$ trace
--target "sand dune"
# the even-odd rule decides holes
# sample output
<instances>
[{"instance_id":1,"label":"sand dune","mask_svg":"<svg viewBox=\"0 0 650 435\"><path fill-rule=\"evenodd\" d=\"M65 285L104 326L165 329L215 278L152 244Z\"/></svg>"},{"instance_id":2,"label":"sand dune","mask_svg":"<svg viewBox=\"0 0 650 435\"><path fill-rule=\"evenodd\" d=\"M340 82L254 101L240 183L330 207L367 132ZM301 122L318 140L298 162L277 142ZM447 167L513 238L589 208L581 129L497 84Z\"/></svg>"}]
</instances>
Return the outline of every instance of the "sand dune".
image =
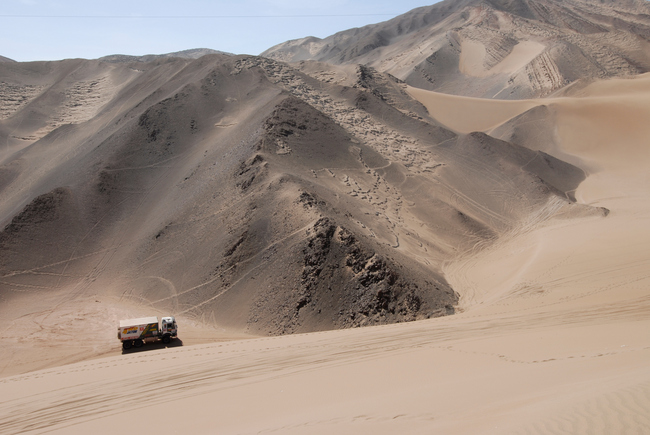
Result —
<instances>
[{"instance_id":1,"label":"sand dune","mask_svg":"<svg viewBox=\"0 0 650 435\"><path fill-rule=\"evenodd\" d=\"M521 114L544 103L540 99L520 100L497 100L459 96L433 92L409 86L408 92L424 104L431 116L452 130L462 133L469 133L475 131L488 131ZM474 109L468 112L468 105Z\"/></svg>"},{"instance_id":2,"label":"sand dune","mask_svg":"<svg viewBox=\"0 0 650 435\"><path fill-rule=\"evenodd\" d=\"M650 133L642 121L650 116L647 76L636 79L598 82L584 88L581 95L537 103L552 110L557 127L556 148L593 168L574 194L580 202L610 210L608 217L590 214L561 217L522 221L492 244L464 252L443 262L443 274L460 295L460 311L457 315L404 324L148 350L56 367L1 379L0 431L11 433L103 433L126 427L133 431L168 430L201 433L397 433L643 433L649 431L650 383L648 334L650 242L646 224L650 215L647 138ZM521 125L505 116L502 121L531 147L535 144L535 122ZM479 125L485 106L466 105L465 128L476 114ZM532 138L525 138L526 125L530 125ZM175 409L163 416L159 409ZM503 113L497 101L493 111Z\"/></svg>"}]
</instances>

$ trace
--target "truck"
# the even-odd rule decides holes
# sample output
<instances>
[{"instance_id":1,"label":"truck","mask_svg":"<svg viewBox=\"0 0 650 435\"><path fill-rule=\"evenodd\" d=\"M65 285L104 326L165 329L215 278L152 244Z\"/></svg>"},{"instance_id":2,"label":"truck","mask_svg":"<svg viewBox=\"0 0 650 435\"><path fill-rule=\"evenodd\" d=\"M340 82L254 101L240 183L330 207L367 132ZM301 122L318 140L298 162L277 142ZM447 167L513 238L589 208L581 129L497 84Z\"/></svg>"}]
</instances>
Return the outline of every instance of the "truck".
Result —
<instances>
[{"instance_id":1,"label":"truck","mask_svg":"<svg viewBox=\"0 0 650 435\"><path fill-rule=\"evenodd\" d=\"M121 320L118 329L118 338L122 343L122 347L126 350L132 347L139 348L145 343L160 341L166 344L170 343L172 339L177 338L178 334L178 327L174 316L162 317L160 324L157 317L149 317Z\"/></svg>"}]
</instances>

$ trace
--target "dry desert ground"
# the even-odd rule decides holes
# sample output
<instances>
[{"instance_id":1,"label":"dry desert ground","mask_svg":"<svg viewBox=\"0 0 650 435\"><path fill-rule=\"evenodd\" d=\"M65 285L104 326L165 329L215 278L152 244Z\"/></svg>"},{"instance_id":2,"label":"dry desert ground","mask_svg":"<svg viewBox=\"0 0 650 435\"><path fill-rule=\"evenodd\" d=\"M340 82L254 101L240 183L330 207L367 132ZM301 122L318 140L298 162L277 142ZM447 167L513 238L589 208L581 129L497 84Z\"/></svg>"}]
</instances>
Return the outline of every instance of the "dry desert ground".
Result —
<instances>
[{"instance_id":1,"label":"dry desert ground","mask_svg":"<svg viewBox=\"0 0 650 435\"><path fill-rule=\"evenodd\" d=\"M110 320L118 316L161 315L165 312L97 296L76 299L74 305L26 298L21 306L2 307L3 342L0 385L0 433L96 434L107 433L332 434L498 434L521 433L650 434L650 175L650 75L633 78L596 81L567 95L535 100L506 101L478 100L410 88L408 92L424 104L435 119L455 132L483 131L499 137L514 137L511 119L537 113L552 117L557 137L555 153L586 168L587 176L574 193L578 203L608 209L607 215L531 220L487 247L466 250L443 264L444 275L460 297L456 315L406 323L272 337L249 335L179 316L181 346L143 348L142 352L122 353ZM69 348L86 324L106 322L108 333L84 340L77 353ZM32 337L38 344L13 341L6 333L36 323L48 325ZM44 319L49 316L68 320L78 330L65 331L71 342L58 342L55 326ZM535 141L535 130L525 130L528 135L517 140ZM37 313L25 305L50 307Z\"/></svg>"}]
</instances>

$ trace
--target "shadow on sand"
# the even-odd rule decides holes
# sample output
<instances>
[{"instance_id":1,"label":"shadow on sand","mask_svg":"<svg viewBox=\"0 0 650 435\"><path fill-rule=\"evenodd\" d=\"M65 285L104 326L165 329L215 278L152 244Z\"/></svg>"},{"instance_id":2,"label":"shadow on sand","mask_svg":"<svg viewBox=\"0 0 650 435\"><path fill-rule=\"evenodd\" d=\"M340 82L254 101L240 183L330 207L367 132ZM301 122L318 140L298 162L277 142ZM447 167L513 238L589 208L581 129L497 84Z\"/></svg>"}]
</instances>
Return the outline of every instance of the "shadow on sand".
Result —
<instances>
[{"instance_id":1,"label":"shadow on sand","mask_svg":"<svg viewBox=\"0 0 650 435\"><path fill-rule=\"evenodd\" d=\"M132 347L129 349L122 349L122 354L129 354L150 351L162 349L167 348L171 348L183 346L183 341L178 338L172 340L169 344L165 344L161 341L153 343L147 343L143 344L140 348Z\"/></svg>"}]
</instances>

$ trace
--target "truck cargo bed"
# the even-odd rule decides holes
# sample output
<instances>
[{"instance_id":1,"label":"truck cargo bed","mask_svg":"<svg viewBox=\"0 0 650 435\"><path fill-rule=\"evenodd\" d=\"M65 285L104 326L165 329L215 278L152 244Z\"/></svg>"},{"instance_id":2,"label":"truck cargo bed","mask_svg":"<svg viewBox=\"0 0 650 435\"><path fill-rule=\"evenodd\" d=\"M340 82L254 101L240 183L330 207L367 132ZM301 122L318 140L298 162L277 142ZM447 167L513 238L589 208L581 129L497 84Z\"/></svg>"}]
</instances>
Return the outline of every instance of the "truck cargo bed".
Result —
<instances>
[{"instance_id":1,"label":"truck cargo bed","mask_svg":"<svg viewBox=\"0 0 650 435\"><path fill-rule=\"evenodd\" d=\"M148 317L138 318L132 319L120 320L119 325L120 328L124 328L126 327L143 325L145 324L158 323L158 318L154 316L152 317Z\"/></svg>"}]
</instances>

